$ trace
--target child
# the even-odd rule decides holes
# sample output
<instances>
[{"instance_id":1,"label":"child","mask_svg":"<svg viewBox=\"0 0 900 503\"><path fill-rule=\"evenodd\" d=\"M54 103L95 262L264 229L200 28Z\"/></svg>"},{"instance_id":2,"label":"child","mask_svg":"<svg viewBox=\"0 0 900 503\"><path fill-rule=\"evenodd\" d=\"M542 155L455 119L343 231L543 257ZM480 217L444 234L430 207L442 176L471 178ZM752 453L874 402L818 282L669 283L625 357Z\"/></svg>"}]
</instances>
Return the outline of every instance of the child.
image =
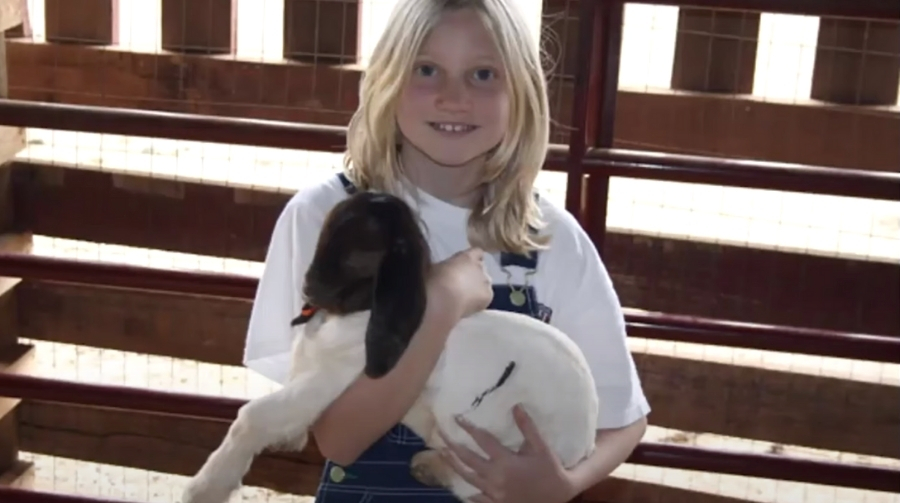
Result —
<instances>
[{"instance_id":1,"label":"child","mask_svg":"<svg viewBox=\"0 0 900 503\"><path fill-rule=\"evenodd\" d=\"M643 434L649 409L626 344L623 314L610 279L593 244L570 213L534 194L533 183L544 161L549 139L548 98L537 46L513 0L400 0L373 54L360 90L360 105L349 126L346 172L299 190L277 220L251 316L245 356L246 366L276 381L285 381L292 338L290 322L300 310L303 277L313 254L324 217L335 204L353 190L384 190L402 195L420 214L437 266L428 283L428 305L423 323L395 368L381 379L358 378L324 413L312 430L327 463L316 497L317 503L456 502L447 490L421 485L410 473L410 457L424 448L422 440L399 422L420 393L439 356L451 327L462 317L485 308L517 311L556 325L582 348L592 368L601 404L596 454L571 470L563 469L542 445L526 415L516 412L527 443L518 453L491 444L482 431L469 430L491 459L453 447L452 466L483 492L474 503L563 503L603 479L627 458Z\"/></svg>"}]
</instances>

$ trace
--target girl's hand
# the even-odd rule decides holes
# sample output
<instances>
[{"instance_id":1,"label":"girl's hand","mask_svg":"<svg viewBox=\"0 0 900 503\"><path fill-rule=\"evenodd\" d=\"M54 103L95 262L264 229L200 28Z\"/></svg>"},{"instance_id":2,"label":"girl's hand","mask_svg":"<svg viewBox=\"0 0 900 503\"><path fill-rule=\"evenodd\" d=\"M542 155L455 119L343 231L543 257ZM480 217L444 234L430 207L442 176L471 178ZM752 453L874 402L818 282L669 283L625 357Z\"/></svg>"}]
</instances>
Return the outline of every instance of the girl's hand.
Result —
<instances>
[{"instance_id":1,"label":"girl's hand","mask_svg":"<svg viewBox=\"0 0 900 503\"><path fill-rule=\"evenodd\" d=\"M513 411L515 420L524 437L524 443L518 452L511 451L498 442L491 434L463 421L458 421L488 456L487 460L466 447L453 444L445 437L449 452L444 452L445 460L466 480L482 492L469 500L473 503L565 503L576 497L576 491L559 460L540 436L533 422L519 405Z\"/></svg>"},{"instance_id":2,"label":"girl's hand","mask_svg":"<svg viewBox=\"0 0 900 503\"><path fill-rule=\"evenodd\" d=\"M493 292L490 279L483 265L484 252L477 248L471 248L455 254L445 260L434 265L429 280L429 298L441 303L437 307L441 310L448 310L454 313L460 319L485 309L493 299Z\"/></svg>"}]
</instances>

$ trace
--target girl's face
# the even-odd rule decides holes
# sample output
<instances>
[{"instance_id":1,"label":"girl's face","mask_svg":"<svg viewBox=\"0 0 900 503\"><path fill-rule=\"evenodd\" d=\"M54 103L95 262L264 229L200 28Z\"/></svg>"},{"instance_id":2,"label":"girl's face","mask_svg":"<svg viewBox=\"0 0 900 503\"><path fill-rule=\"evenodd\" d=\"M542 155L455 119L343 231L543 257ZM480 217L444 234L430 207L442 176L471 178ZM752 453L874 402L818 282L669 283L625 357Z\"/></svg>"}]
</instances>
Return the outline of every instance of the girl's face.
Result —
<instances>
[{"instance_id":1,"label":"girl's face","mask_svg":"<svg viewBox=\"0 0 900 503\"><path fill-rule=\"evenodd\" d=\"M412 69L412 74L399 99L397 117L404 148L412 147L434 163L448 167L466 167L481 162L485 154L500 143L508 126L509 103L501 57L489 33L476 12L470 9L447 12L425 40Z\"/></svg>"}]
</instances>

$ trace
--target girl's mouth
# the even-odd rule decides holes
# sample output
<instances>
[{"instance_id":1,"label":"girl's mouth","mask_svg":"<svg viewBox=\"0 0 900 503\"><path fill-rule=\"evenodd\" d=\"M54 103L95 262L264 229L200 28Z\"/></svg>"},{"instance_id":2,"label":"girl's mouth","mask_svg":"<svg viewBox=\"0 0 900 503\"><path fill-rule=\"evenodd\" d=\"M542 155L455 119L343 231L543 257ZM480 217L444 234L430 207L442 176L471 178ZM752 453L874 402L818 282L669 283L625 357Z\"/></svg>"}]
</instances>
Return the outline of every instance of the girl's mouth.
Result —
<instances>
[{"instance_id":1,"label":"girl's mouth","mask_svg":"<svg viewBox=\"0 0 900 503\"><path fill-rule=\"evenodd\" d=\"M478 126L460 123L438 122L429 122L428 124L434 129L439 132L454 134L462 134L474 131Z\"/></svg>"}]
</instances>

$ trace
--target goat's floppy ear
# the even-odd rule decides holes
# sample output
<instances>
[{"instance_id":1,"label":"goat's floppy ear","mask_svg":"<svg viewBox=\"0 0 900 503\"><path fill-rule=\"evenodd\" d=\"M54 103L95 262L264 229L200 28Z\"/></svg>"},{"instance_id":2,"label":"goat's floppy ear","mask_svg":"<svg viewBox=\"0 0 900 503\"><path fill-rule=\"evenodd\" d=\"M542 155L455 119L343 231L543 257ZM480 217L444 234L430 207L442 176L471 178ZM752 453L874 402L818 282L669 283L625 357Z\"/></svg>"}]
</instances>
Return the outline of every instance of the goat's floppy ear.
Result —
<instances>
[{"instance_id":1,"label":"goat's floppy ear","mask_svg":"<svg viewBox=\"0 0 900 503\"><path fill-rule=\"evenodd\" d=\"M372 379L384 376L394 367L422 322L427 302L425 284L424 255L427 251L418 243L408 240L402 240L395 243L385 254L382 260L375 280L371 313L365 339L366 349L365 374Z\"/></svg>"}]
</instances>

